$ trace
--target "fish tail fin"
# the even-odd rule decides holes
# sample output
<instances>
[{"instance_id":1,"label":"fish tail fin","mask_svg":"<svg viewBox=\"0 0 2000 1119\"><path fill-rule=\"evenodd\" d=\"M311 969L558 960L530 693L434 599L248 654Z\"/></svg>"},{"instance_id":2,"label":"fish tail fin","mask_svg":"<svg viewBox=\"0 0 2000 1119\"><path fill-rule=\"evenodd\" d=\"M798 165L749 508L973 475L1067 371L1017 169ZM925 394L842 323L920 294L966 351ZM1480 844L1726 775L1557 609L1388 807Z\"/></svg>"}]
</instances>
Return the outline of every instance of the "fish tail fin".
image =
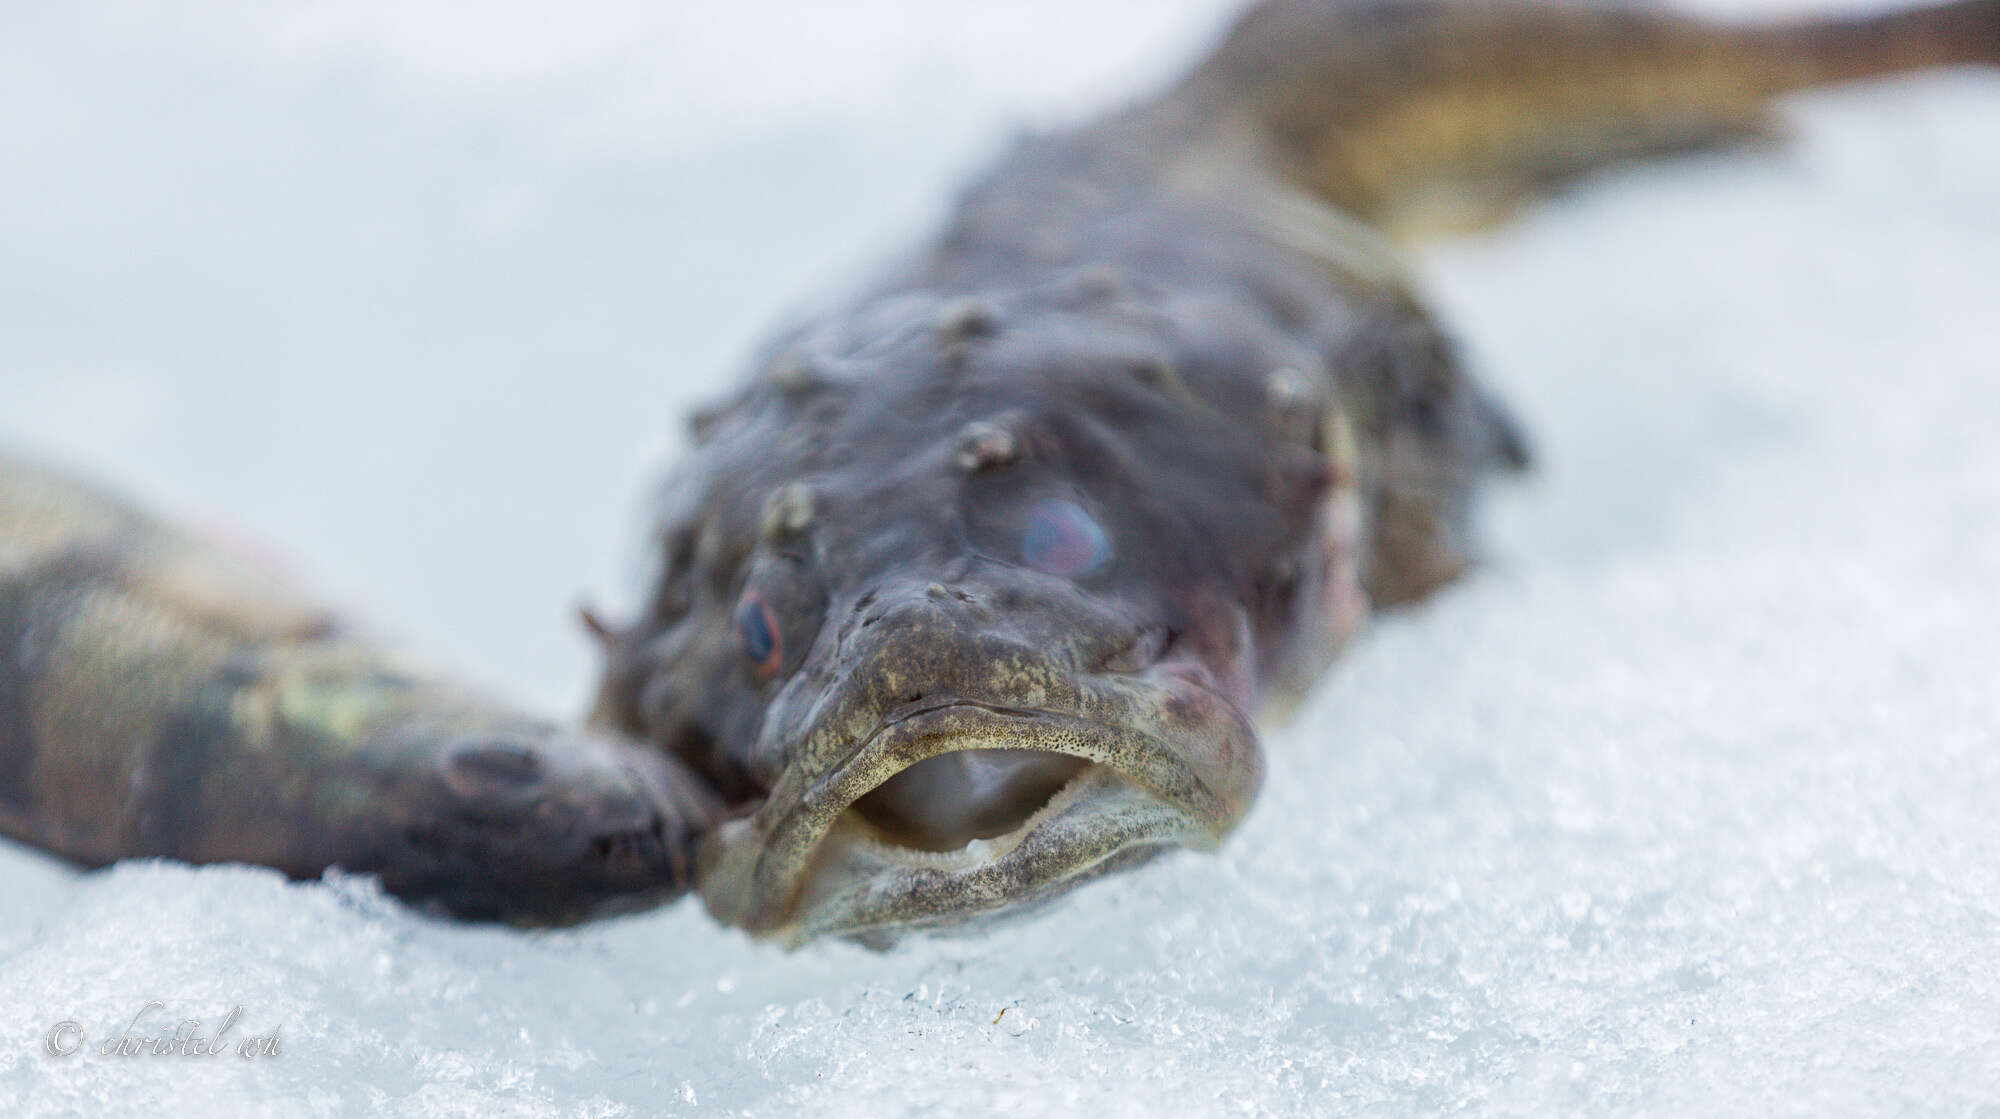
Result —
<instances>
[{"instance_id":1,"label":"fish tail fin","mask_svg":"<svg viewBox=\"0 0 2000 1119\"><path fill-rule=\"evenodd\" d=\"M1873 16L1751 25L1622 6L1488 0L1265 0L1248 11L1213 54L1164 100L1162 107L1228 152L1256 151L1277 173L1357 217L1400 233L1486 224L1568 180L1618 162L1774 137L1772 102L1787 91L1949 64L2000 64L2000 0L1962 0Z\"/></svg>"}]
</instances>

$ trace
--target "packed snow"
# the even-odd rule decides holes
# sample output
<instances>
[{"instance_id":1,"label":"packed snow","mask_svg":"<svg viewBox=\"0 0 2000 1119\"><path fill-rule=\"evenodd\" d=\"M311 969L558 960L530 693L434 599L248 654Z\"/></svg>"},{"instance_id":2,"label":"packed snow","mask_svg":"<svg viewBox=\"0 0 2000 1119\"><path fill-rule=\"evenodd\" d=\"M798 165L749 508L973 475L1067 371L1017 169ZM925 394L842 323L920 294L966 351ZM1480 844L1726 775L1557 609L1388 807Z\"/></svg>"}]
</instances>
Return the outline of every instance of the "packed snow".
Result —
<instances>
[{"instance_id":1,"label":"packed snow","mask_svg":"<svg viewBox=\"0 0 2000 1119\"><path fill-rule=\"evenodd\" d=\"M23 848L0 847L0 1099L13 1114L830 1115L1498 1112L1983 1113L2000 1106L2000 148L2000 78L1960 72L1800 98L1792 147L1611 175L1493 235L1441 245L1421 259L1428 289L1538 438L1540 475L1493 506L1489 569L1421 611L1380 621L1290 724L1268 735L1270 779L1256 811L1218 857L1182 856L1089 888L1047 915L972 939L915 940L885 955L834 943L787 955L713 926L695 904L554 934L456 926L414 916L356 878L295 885L263 869L132 864L81 876ZM553 708L576 709L591 667L567 613L579 590L614 587L648 452L773 312L917 229L1009 115L1057 118L1151 81L1217 23L1218 3L1011 6L1008 21L875 0L876 28L807 21L764 42L749 12L718 30L618 8L554 37L525 5L481 34L456 35L439 8L351 4L314 22L108 4L8 17L0 133L18 154L0 191L0 439L78 463L170 507L282 543L309 578L442 659ZM220 1056L104 1054L122 1034L212 1033L240 1005ZM699 77L770 55L799 63L726 95ZM827 39L875 54L828 63Z\"/></svg>"}]
</instances>

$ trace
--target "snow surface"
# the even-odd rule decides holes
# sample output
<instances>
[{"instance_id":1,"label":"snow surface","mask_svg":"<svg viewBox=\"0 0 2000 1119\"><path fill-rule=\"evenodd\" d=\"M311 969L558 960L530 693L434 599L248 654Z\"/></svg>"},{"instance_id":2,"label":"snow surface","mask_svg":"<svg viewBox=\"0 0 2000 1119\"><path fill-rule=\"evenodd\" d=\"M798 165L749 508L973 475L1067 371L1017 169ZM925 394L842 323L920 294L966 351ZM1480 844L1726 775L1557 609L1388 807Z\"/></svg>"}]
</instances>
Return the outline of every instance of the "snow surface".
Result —
<instances>
[{"instance_id":1,"label":"snow surface","mask_svg":"<svg viewBox=\"0 0 2000 1119\"><path fill-rule=\"evenodd\" d=\"M1447 245L1424 260L1431 290L1538 436L1544 472L1495 508L1492 570L1426 610L1380 623L1290 726L1269 736L1272 778L1255 813L1219 858L1181 857L1088 890L1048 916L973 940L916 942L885 956L834 944L786 956L714 928L694 905L553 935L450 926L412 917L357 880L295 886L259 869L130 865L80 877L24 849L0 848L0 1108L10 1112L496 1115L1370 1112L1995 1113L2000 1098L2000 749L2000 79L1959 73L1803 99L1794 149L1611 177L1495 236ZM976 145L912 140L901 122L986 128L1015 108L1057 116L1147 77L1146 59L1192 48L1218 5L1026 6L1025 26L1064 12L1075 37L1043 42L1007 21L936 17L915 32L808 22L771 49L858 91L808 109L765 88L679 110L643 48L696 64L695 30L613 10L572 39L544 35L525 6L484 38L361 4L322 24L225 20L206 7L84 6L0 33L0 135L19 153L0 189L0 438L64 454L170 505L214 510L297 551L309 574L454 662L554 704L574 704L589 663L563 627L570 593L606 581L643 468L639 453L686 401L716 386L764 316L918 224ZM44 1054L49 1028L73 1019L94 1047L152 999L161 1023L246 1008L231 1040L279 1030L282 1053L261 1060ZM898 43L825 75L805 62L839 44ZM740 110L774 123L725 136L703 121Z\"/></svg>"}]
</instances>

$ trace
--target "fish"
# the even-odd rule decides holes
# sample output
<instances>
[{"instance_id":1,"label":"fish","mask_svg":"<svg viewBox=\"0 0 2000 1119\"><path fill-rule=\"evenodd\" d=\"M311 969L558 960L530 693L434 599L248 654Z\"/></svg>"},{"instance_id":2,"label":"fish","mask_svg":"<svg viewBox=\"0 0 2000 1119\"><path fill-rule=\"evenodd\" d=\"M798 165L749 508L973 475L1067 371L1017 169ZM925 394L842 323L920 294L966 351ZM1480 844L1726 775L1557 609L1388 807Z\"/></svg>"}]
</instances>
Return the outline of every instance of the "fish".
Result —
<instances>
[{"instance_id":1,"label":"fish","mask_svg":"<svg viewBox=\"0 0 2000 1119\"><path fill-rule=\"evenodd\" d=\"M692 419L693 444L656 496L655 567L639 616L609 636L595 722L667 747L738 807L701 844L696 887L715 918L784 945L835 935L883 945L912 930L975 929L1172 849L1215 850L1250 811L1266 770L1256 728L1296 702L1373 613L1419 602L1475 565L1477 495L1531 465L1530 442L1426 304L1402 248L1414 236L1486 226L1592 170L1638 158L1772 140L1783 128L1776 100L1791 91L1916 68L2000 62L2000 4L1979 0L1866 17L1741 25L1638 7L1533 3L1269 0L1248 9L1207 58L1158 95L1080 127L1024 138L967 188L939 230L825 312L781 331L757 351L741 387Z\"/></svg>"},{"instance_id":2,"label":"fish","mask_svg":"<svg viewBox=\"0 0 2000 1119\"><path fill-rule=\"evenodd\" d=\"M706 784L658 751L599 733L560 727L438 673L415 656L361 633L237 547L165 521L64 471L0 453L0 833L89 867L137 857L268 865L297 878L316 878L332 866L377 878L387 891L426 912L527 926L561 925L650 907L687 891L695 835L713 825L718 807Z\"/></svg>"},{"instance_id":3,"label":"fish","mask_svg":"<svg viewBox=\"0 0 2000 1119\"><path fill-rule=\"evenodd\" d=\"M1746 24L1636 7L1521 0L1264 0L1247 8L1206 57L1156 94L1082 125L1024 137L968 186L939 228L841 299L757 346L738 387L689 419L690 447L651 495L650 570L634 614L585 618L601 649L600 681L578 728L530 715L421 664L215 544L52 469L0 455L0 832L91 866L135 856L258 863L307 879L335 866L370 875L418 908L469 919L552 925L645 908L693 892L718 922L787 948L835 936L882 948L911 933L975 932L1174 850L1216 850L1251 811L1268 768L1258 728L1283 717L1375 615L1420 603L1477 567L1479 495L1533 467L1531 442L1427 303L1406 254L1413 239L1490 225L1600 169L1644 159L1776 141L1790 92L1937 66L2000 66L2000 0L1955 0L1875 15Z\"/></svg>"}]
</instances>

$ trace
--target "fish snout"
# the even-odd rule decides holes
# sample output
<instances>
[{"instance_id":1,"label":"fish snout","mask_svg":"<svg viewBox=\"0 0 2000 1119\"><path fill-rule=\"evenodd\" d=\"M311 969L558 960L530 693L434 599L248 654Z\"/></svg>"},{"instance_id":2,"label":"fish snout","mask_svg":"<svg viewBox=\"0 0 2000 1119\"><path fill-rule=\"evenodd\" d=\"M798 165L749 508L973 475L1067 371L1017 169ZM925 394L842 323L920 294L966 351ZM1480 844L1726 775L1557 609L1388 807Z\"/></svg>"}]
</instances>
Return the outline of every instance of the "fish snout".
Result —
<instances>
[{"instance_id":1,"label":"fish snout","mask_svg":"<svg viewBox=\"0 0 2000 1119\"><path fill-rule=\"evenodd\" d=\"M1025 578L905 583L860 596L839 629L831 654L829 676L886 716L944 694L978 698L1002 705L1036 707L1073 705L1082 693L1079 681L1096 675L1140 672L1157 662L1170 640L1165 627L1137 624L1120 604L1090 599L1067 582L1029 574Z\"/></svg>"}]
</instances>

